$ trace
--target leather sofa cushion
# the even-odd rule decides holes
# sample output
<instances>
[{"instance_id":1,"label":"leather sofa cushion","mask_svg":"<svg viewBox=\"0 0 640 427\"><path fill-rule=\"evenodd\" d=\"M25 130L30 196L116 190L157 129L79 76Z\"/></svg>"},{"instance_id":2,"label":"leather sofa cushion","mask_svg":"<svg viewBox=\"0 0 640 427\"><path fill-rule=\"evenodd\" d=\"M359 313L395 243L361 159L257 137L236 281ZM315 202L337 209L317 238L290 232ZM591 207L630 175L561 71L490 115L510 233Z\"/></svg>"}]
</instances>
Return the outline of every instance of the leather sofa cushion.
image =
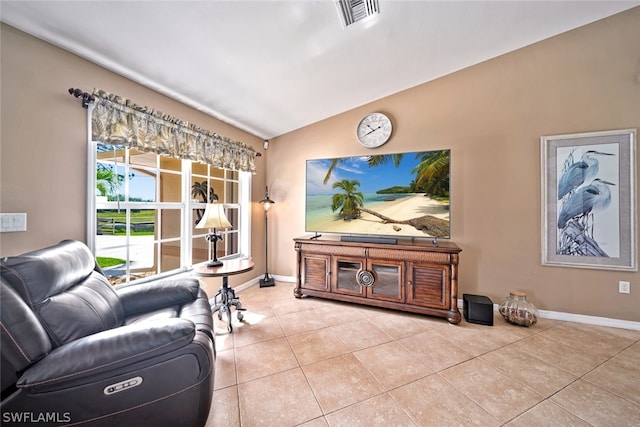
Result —
<instances>
[{"instance_id":1,"label":"leather sofa cushion","mask_svg":"<svg viewBox=\"0 0 640 427\"><path fill-rule=\"evenodd\" d=\"M91 334L121 326L124 318L121 305L105 278L98 273L94 272L81 283L57 295L45 299L38 307L38 311L42 320L49 332L52 340L57 346Z\"/></svg>"},{"instance_id":2,"label":"leather sofa cushion","mask_svg":"<svg viewBox=\"0 0 640 427\"><path fill-rule=\"evenodd\" d=\"M166 354L186 346L193 342L195 334L194 323L184 319L173 318L154 321L147 324L130 325L98 333L75 341L52 351L47 357L24 372L16 384L20 388L29 388L34 392L47 392L71 386L75 383L81 384L105 374L111 375L122 370L128 370L137 363Z\"/></svg>"},{"instance_id":3,"label":"leather sofa cushion","mask_svg":"<svg viewBox=\"0 0 640 427\"><path fill-rule=\"evenodd\" d=\"M21 371L47 354L52 348L47 334L38 321L35 315L12 288L3 281L0 284L0 299L2 303L2 309L0 310L3 364L10 366L13 373ZM5 387L5 379L3 374L2 381L4 391ZM3 370L4 374L10 370Z\"/></svg>"},{"instance_id":4,"label":"leather sofa cushion","mask_svg":"<svg viewBox=\"0 0 640 427\"><path fill-rule=\"evenodd\" d=\"M126 325L166 318L173 318L178 317L190 320L195 324L197 330L205 332L213 339L214 333L211 324L211 308L206 294L200 287L199 281L194 278L178 278L133 285L122 285L115 288L124 308Z\"/></svg>"},{"instance_id":5,"label":"leather sofa cushion","mask_svg":"<svg viewBox=\"0 0 640 427\"><path fill-rule=\"evenodd\" d=\"M114 290L103 275L95 271L95 259L86 245L77 241L65 241L53 248L48 248L5 259L2 265L2 277L22 298L36 314L55 347L85 336L123 325L124 313L122 305Z\"/></svg>"},{"instance_id":6,"label":"leather sofa cushion","mask_svg":"<svg viewBox=\"0 0 640 427\"><path fill-rule=\"evenodd\" d=\"M184 278L180 279L169 279L132 285L123 285L116 287L116 292L123 306L125 316L129 316L144 313L161 308L170 307L178 307L183 304L193 301L198 297L198 293L200 289L199 282L194 278Z\"/></svg>"}]
</instances>

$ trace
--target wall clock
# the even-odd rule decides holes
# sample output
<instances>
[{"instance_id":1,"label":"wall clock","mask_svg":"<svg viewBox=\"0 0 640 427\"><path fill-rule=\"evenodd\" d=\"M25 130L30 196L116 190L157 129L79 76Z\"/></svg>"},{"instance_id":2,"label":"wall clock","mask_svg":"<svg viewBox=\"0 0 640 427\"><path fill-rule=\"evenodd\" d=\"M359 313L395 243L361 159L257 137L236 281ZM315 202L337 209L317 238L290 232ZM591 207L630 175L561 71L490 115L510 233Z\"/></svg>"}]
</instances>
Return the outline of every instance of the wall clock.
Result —
<instances>
[{"instance_id":1,"label":"wall clock","mask_svg":"<svg viewBox=\"0 0 640 427\"><path fill-rule=\"evenodd\" d=\"M375 148L380 146L387 142L390 138L392 133L392 124L389 118L385 115L381 113L372 113L365 116L359 123L357 127L356 134L358 140L364 147L371 148Z\"/></svg>"}]
</instances>

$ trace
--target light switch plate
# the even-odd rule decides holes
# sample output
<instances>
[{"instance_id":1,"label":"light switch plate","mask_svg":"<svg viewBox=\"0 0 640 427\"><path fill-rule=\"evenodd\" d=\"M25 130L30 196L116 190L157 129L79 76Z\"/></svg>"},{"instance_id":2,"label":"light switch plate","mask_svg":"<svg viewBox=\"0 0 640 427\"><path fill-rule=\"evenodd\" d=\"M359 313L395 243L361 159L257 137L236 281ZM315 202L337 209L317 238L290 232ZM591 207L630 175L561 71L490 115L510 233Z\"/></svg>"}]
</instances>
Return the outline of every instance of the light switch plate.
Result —
<instances>
[{"instance_id":1,"label":"light switch plate","mask_svg":"<svg viewBox=\"0 0 640 427\"><path fill-rule=\"evenodd\" d=\"M0 213L0 232L10 232L27 231L27 213Z\"/></svg>"}]
</instances>

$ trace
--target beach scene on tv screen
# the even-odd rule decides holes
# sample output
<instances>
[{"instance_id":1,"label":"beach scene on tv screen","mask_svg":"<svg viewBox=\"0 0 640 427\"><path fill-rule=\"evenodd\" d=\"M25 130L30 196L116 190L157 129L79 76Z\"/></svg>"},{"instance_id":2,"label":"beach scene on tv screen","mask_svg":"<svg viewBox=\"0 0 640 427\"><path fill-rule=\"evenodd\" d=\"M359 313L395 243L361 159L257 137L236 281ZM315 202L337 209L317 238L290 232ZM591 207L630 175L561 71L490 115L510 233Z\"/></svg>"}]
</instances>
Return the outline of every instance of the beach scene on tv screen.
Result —
<instances>
[{"instance_id":1,"label":"beach scene on tv screen","mask_svg":"<svg viewBox=\"0 0 640 427\"><path fill-rule=\"evenodd\" d=\"M306 171L306 231L342 234L450 238L449 184L450 150L435 150L431 151L307 160Z\"/></svg>"}]
</instances>

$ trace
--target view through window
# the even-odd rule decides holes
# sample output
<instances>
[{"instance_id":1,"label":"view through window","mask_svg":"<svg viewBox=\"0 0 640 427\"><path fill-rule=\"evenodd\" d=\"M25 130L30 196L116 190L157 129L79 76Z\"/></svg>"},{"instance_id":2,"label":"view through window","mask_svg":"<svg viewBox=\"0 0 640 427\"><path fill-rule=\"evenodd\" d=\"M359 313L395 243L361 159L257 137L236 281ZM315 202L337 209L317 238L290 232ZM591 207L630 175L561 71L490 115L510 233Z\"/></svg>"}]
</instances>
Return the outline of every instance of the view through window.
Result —
<instances>
[{"instance_id":1,"label":"view through window","mask_svg":"<svg viewBox=\"0 0 640 427\"><path fill-rule=\"evenodd\" d=\"M247 199L245 205L249 207L248 191L242 191L243 186L250 186L249 173L220 169L206 164L164 156L116 145L109 145L94 142L95 160L91 162L95 175L95 199L90 211L96 213L91 224L96 224L93 244L98 262L112 283L123 283L156 275L176 272L212 258L212 247L205 238L209 230L195 228L209 202L223 203L232 228L221 230L224 240L217 244L217 258L249 256L248 239L243 238L240 225L244 215L248 218L248 212L242 212L243 197Z\"/></svg>"}]
</instances>

